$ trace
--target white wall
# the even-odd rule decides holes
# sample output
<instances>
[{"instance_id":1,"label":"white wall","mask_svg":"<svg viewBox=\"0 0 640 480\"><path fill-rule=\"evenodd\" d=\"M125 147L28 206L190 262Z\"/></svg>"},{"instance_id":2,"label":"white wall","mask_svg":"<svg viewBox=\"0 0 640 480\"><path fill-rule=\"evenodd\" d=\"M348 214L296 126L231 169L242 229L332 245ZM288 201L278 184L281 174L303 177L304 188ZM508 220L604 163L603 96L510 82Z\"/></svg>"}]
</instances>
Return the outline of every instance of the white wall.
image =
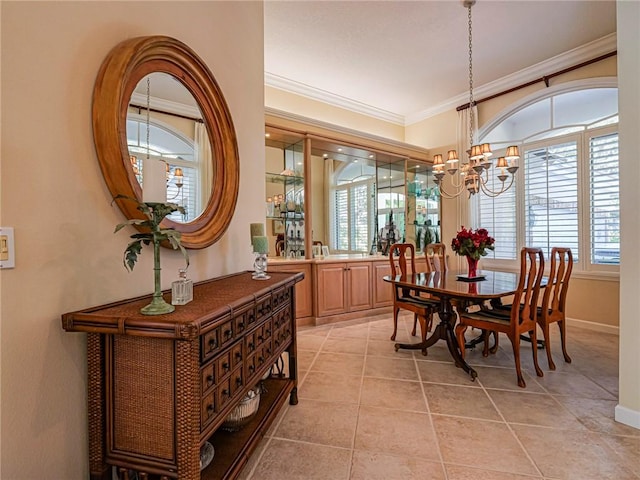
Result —
<instances>
[{"instance_id":1,"label":"white wall","mask_svg":"<svg viewBox=\"0 0 640 480\"><path fill-rule=\"evenodd\" d=\"M619 133L620 155L621 227L620 304L619 377L619 403L616 409L616 420L640 428L640 325L637 314L640 310L640 297L638 293L638 286L640 267L640 254L638 250L638 238L640 238L640 217L637 206L640 202L640 193L637 187L640 182L640 154L638 148L638 133L640 125L640 93L638 87L640 83L640 2L618 1L617 6L619 93L619 106L620 124Z\"/></svg>"},{"instance_id":2,"label":"white wall","mask_svg":"<svg viewBox=\"0 0 640 480\"><path fill-rule=\"evenodd\" d=\"M0 216L3 226L15 227L16 269L2 271L0 303L1 430L0 479L83 479L88 477L86 399L85 335L63 332L60 317L62 313L153 291L152 254L145 251L133 273L126 272L120 260L131 230L113 234L114 226L124 219L118 209L110 206L110 196L101 175L93 145L91 125L91 99L94 80L104 56L121 40L135 36L160 34L172 36L189 45L209 66L224 93L235 124L241 161L240 196L229 230L219 242L205 250L192 251L190 274L195 281L251 267L251 253L248 223L263 221L264 177L263 3L259 2L2 2L1 7L1 114L2 126L1 139ZM163 287L168 287L182 261L179 252L162 251Z\"/></svg>"}]
</instances>

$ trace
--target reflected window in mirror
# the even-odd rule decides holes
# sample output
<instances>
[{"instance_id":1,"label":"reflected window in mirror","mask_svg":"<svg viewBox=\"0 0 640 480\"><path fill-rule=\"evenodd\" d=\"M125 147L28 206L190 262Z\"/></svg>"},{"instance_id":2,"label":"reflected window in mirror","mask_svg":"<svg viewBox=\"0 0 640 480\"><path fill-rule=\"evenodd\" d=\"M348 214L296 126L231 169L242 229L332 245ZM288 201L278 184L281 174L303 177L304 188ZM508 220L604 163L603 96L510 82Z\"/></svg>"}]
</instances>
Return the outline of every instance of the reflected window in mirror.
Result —
<instances>
[{"instance_id":1,"label":"reflected window in mirror","mask_svg":"<svg viewBox=\"0 0 640 480\"><path fill-rule=\"evenodd\" d=\"M329 169L336 169L327 176L332 179L332 206L331 243L330 248L339 253L346 253L369 252L375 234L375 206L373 201L375 189L375 179L376 171L375 166L356 161L346 162L329 159L325 163Z\"/></svg>"},{"instance_id":2,"label":"reflected window in mirror","mask_svg":"<svg viewBox=\"0 0 640 480\"><path fill-rule=\"evenodd\" d=\"M143 78L138 84L133 92L128 110L126 123L128 148L132 167L136 178L142 188L144 175L144 160L163 161L166 165L166 201L178 204L184 208L185 214L175 211L168 218L175 222L186 223L195 220L203 211L210 194L211 174L211 154L210 143L200 111L194 99L185 87L176 79L170 75L162 73L153 73Z\"/></svg>"},{"instance_id":3,"label":"reflected window in mirror","mask_svg":"<svg viewBox=\"0 0 640 480\"><path fill-rule=\"evenodd\" d=\"M185 216L176 211L169 217L174 221L185 223L194 220L203 209L203 197L198 193L203 191L202 179L205 175L203 171L209 163L199 162L194 147L194 141L184 136L170 126L161 124L155 119L150 120L149 133L150 140L148 152L146 142L146 119L130 113L127 119L127 140L133 168L139 184L143 186L144 166L144 160L149 153L149 159L164 161L167 166L166 181L167 201L179 204L185 208Z\"/></svg>"}]
</instances>

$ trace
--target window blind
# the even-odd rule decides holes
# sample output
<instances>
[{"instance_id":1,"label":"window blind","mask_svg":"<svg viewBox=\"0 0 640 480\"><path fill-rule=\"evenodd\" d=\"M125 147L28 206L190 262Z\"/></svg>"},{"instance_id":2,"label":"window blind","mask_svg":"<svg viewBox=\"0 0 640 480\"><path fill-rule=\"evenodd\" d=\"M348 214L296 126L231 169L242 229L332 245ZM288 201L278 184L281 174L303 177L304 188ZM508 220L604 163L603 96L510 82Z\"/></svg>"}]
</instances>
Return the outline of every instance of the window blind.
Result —
<instances>
[{"instance_id":1,"label":"window blind","mask_svg":"<svg viewBox=\"0 0 640 480\"><path fill-rule=\"evenodd\" d=\"M516 259L517 254L516 185L512 185L509 190L494 198L478 193L477 228L486 228L495 239L494 250L488 252L487 258L502 259ZM502 183L496 176L494 169L490 169L489 174L488 187L494 191L499 191Z\"/></svg>"},{"instance_id":2,"label":"window blind","mask_svg":"<svg viewBox=\"0 0 640 480\"><path fill-rule=\"evenodd\" d=\"M334 244L336 250L348 252L363 251L369 251L372 236L374 217L370 213L373 207L372 200L373 181L369 180L361 183L340 185L335 188L334 201Z\"/></svg>"},{"instance_id":3,"label":"window blind","mask_svg":"<svg viewBox=\"0 0 640 480\"><path fill-rule=\"evenodd\" d=\"M369 195L367 183L351 187L350 204L350 208L353 228L351 230L350 237L351 250L362 251L368 251L369 245L369 226L368 201Z\"/></svg>"},{"instance_id":4,"label":"window blind","mask_svg":"<svg viewBox=\"0 0 640 480\"><path fill-rule=\"evenodd\" d=\"M348 204L348 190L343 188L335 190L334 199L334 244L336 250L348 250L349 215Z\"/></svg>"},{"instance_id":5,"label":"window blind","mask_svg":"<svg viewBox=\"0 0 640 480\"><path fill-rule=\"evenodd\" d=\"M619 264L620 254L619 180L618 153L618 133L613 133L608 135L589 137L590 205L590 216L591 262L595 264Z\"/></svg>"},{"instance_id":6,"label":"window blind","mask_svg":"<svg viewBox=\"0 0 640 480\"><path fill-rule=\"evenodd\" d=\"M578 214L578 180L577 141L564 143L525 151L525 208L524 215L525 245L529 247L538 247L543 249L545 258L549 258L551 247L556 246L571 247L574 253L574 258L578 258L579 237Z\"/></svg>"}]
</instances>

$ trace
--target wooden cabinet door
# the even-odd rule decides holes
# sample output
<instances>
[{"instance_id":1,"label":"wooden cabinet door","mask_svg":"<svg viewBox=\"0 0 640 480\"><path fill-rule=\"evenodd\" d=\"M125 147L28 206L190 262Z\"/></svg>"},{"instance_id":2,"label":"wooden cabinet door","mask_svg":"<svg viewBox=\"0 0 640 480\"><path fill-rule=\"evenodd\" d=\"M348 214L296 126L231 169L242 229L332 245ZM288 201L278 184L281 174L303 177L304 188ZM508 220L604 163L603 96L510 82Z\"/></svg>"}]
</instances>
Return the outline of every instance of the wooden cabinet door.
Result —
<instances>
[{"instance_id":1,"label":"wooden cabinet door","mask_svg":"<svg viewBox=\"0 0 640 480\"><path fill-rule=\"evenodd\" d=\"M393 289L392 284L384 281L382 277L391 275L391 268L388 261L382 262L373 262L373 307L376 308L390 306L393 304Z\"/></svg>"},{"instance_id":2,"label":"wooden cabinet door","mask_svg":"<svg viewBox=\"0 0 640 480\"><path fill-rule=\"evenodd\" d=\"M371 309L373 303L372 299L371 276L371 262L359 262L357 263L350 263L346 265L349 291L349 311L355 311Z\"/></svg>"},{"instance_id":3,"label":"wooden cabinet door","mask_svg":"<svg viewBox=\"0 0 640 480\"><path fill-rule=\"evenodd\" d=\"M321 316L338 314L346 312L348 308L346 286L345 282L346 272L346 264L342 263L334 263L336 264L317 265L317 283L316 287L317 309L317 316Z\"/></svg>"}]
</instances>

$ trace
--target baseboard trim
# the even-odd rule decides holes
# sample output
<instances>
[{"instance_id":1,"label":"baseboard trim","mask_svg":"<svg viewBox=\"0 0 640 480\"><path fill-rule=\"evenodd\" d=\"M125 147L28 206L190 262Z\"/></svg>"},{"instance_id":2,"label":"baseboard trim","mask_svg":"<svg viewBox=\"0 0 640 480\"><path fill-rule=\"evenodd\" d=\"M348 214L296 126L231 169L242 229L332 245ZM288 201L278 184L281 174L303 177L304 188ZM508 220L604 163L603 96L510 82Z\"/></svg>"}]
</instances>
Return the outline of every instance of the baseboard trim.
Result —
<instances>
[{"instance_id":1,"label":"baseboard trim","mask_svg":"<svg viewBox=\"0 0 640 480\"><path fill-rule=\"evenodd\" d=\"M324 325L346 321L360 319L388 313L392 313L392 307L380 307L378 308L368 309L359 311L320 317L315 317L315 325L317 326Z\"/></svg>"},{"instance_id":2,"label":"baseboard trim","mask_svg":"<svg viewBox=\"0 0 640 480\"><path fill-rule=\"evenodd\" d=\"M568 326L572 326L576 327L610 334L619 335L619 327L617 326L607 325L599 323L593 322L577 319L571 318L567 318L566 321Z\"/></svg>"},{"instance_id":3,"label":"baseboard trim","mask_svg":"<svg viewBox=\"0 0 640 480\"><path fill-rule=\"evenodd\" d=\"M630 426L637 429L640 429L640 411L636 411L623 406L618 404L615 408L615 420L620 423Z\"/></svg>"}]
</instances>

